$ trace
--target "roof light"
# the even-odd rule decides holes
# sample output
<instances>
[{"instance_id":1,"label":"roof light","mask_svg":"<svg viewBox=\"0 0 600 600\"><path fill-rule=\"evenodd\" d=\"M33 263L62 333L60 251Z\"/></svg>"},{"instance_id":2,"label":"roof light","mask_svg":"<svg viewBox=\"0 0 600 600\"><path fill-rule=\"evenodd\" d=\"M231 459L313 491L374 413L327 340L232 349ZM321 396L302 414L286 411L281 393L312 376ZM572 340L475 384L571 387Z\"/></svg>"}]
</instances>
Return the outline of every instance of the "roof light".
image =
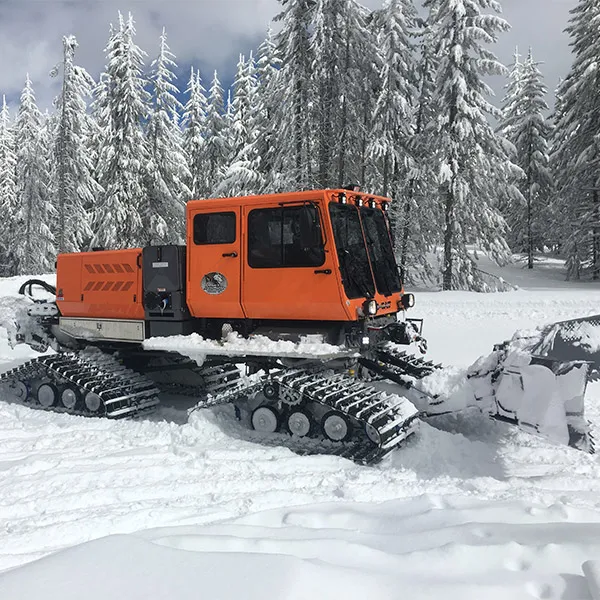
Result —
<instances>
[{"instance_id":1,"label":"roof light","mask_svg":"<svg viewBox=\"0 0 600 600\"><path fill-rule=\"evenodd\" d=\"M347 204L347 200L346 195L344 192L341 192L338 196L339 203L343 204Z\"/></svg>"},{"instance_id":2,"label":"roof light","mask_svg":"<svg viewBox=\"0 0 600 600\"><path fill-rule=\"evenodd\" d=\"M385 201L383 203L382 201L381 207L384 212L386 212L389 210L390 204L389 202Z\"/></svg>"},{"instance_id":3,"label":"roof light","mask_svg":"<svg viewBox=\"0 0 600 600\"><path fill-rule=\"evenodd\" d=\"M368 204L370 208L376 208L377 205L375 199L373 198L371 198L368 200Z\"/></svg>"},{"instance_id":4,"label":"roof light","mask_svg":"<svg viewBox=\"0 0 600 600\"><path fill-rule=\"evenodd\" d=\"M355 196L355 200L356 206L360 207L363 206L363 199L359 196Z\"/></svg>"}]
</instances>

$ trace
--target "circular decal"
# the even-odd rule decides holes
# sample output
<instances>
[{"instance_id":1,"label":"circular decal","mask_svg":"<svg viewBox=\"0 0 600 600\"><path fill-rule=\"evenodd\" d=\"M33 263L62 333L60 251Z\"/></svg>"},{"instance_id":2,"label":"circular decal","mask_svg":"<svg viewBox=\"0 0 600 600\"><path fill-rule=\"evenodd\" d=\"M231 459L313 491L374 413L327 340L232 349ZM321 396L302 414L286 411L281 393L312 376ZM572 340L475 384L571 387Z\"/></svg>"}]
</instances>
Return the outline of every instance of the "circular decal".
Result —
<instances>
[{"instance_id":1,"label":"circular decal","mask_svg":"<svg viewBox=\"0 0 600 600\"><path fill-rule=\"evenodd\" d=\"M222 273L216 272L211 272L206 274L205 274L201 281L201 288L207 293L213 295L217 295L223 293L227 287L228 283L226 277Z\"/></svg>"}]
</instances>

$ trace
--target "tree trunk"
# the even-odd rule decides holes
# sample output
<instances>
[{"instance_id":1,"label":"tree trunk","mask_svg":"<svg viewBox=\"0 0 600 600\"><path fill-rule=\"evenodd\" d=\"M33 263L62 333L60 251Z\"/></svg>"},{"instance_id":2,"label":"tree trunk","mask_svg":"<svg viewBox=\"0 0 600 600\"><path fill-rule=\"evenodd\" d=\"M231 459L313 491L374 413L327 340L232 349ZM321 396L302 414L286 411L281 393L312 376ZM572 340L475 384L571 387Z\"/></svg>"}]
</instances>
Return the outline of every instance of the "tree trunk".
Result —
<instances>
[{"instance_id":1,"label":"tree trunk","mask_svg":"<svg viewBox=\"0 0 600 600\"><path fill-rule=\"evenodd\" d=\"M403 274L407 272L408 248L408 243L410 235L410 216L411 206L414 196L416 183L414 179L411 179L409 186L408 195L404 203L403 208L402 233L401 242L401 248L400 261Z\"/></svg>"},{"instance_id":2,"label":"tree trunk","mask_svg":"<svg viewBox=\"0 0 600 600\"><path fill-rule=\"evenodd\" d=\"M453 248L454 211L455 200L452 186L452 182L450 182L446 191L445 198L445 217L444 240L444 258L443 281L443 290L452 290L453 256L452 252Z\"/></svg>"},{"instance_id":3,"label":"tree trunk","mask_svg":"<svg viewBox=\"0 0 600 600\"><path fill-rule=\"evenodd\" d=\"M529 165L527 173L527 235L528 265L528 269L533 269L534 263L534 248L532 230L532 186L531 165Z\"/></svg>"},{"instance_id":4,"label":"tree trunk","mask_svg":"<svg viewBox=\"0 0 600 600\"><path fill-rule=\"evenodd\" d=\"M594 213L593 221L594 225L592 230L593 240L592 239L593 247L593 269L592 276L593 280L598 280L600 277L600 232L599 228L600 220L600 206L598 193L598 189L596 186L593 191L593 215Z\"/></svg>"}]
</instances>

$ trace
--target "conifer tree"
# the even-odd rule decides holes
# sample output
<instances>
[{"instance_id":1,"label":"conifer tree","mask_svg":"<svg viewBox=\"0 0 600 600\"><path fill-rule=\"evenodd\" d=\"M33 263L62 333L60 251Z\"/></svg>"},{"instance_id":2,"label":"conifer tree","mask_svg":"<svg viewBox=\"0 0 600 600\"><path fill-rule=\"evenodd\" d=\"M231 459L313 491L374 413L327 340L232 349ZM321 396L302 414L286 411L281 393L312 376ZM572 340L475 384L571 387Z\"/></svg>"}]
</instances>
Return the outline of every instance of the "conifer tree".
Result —
<instances>
[{"instance_id":1,"label":"conifer tree","mask_svg":"<svg viewBox=\"0 0 600 600\"><path fill-rule=\"evenodd\" d=\"M411 151L410 147L416 133L414 110L417 104L417 86L413 42L411 38L415 35L417 15L416 10L411 0L387 0L382 9L374 14L374 19L378 30L376 46L379 50L380 62L378 77L379 91L373 113L369 153L378 171L381 194L394 196L392 215L393 226L400 237L402 247L408 244L409 231L416 229L410 225L415 219L406 214L410 200L411 191L407 169L410 165Z\"/></svg>"},{"instance_id":2,"label":"conifer tree","mask_svg":"<svg viewBox=\"0 0 600 600\"><path fill-rule=\"evenodd\" d=\"M360 96L360 86L370 61L364 59L370 55L369 32L365 24L366 13L364 8L353 0L316 0L313 18L313 30L311 41L314 57L313 77L315 82L314 123L316 134L316 151L318 166L316 180L319 187L339 187L344 185L348 179L355 179L357 154L353 150L359 144L355 123L360 119L357 100Z\"/></svg>"},{"instance_id":3,"label":"conifer tree","mask_svg":"<svg viewBox=\"0 0 600 600\"><path fill-rule=\"evenodd\" d=\"M583 276L590 276L594 279L600 279L600 122L598 118L600 111L600 73L597 67L600 60L600 39L597 33L597 27L600 20L600 6L597 0L581 0L572 11L568 30L574 54L574 60L570 71L560 87L555 119L556 127L553 145L552 165L557 189L557 199L553 210L561 219L559 230L563 232L563 249L567 258L567 273L569 278L577 279Z\"/></svg>"},{"instance_id":4,"label":"conifer tree","mask_svg":"<svg viewBox=\"0 0 600 600\"><path fill-rule=\"evenodd\" d=\"M90 241L92 234L88 209L101 194L102 189L93 177L94 163L89 148L90 127L86 99L91 96L94 83L89 74L81 67L74 65L73 61L77 42L74 36L65 36L63 40L64 57L63 62L63 80L62 91L57 103L58 115L54 149L55 188L57 201L56 244L59 252L75 252L80 250Z\"/></svg>"},{"instance_id":5,"label":"conifer tree","mask_svg":"<svg viewBox=\"0 0 600 600\"><path fill-rule=\"evenodd\" d=\"M37 106L31 81L27 74L25 86L22 92L15 127L15 140L17 151L16 171L17 215L15 242L15 252L19 274L40 274L48 271L55 258L54 238L50 226L55 212L50 192L50 177L49 136L43 116Z\"/></svg>"},{"instance_id":6,"label":"conifer tree","mask_svg":"<svg viewBox=\"0 0 600 600\"><path fill-rule=\"evenodd\" d=\"M264 184L261 191L271 193L285 189L285 178L280 169L281 163L277 158L287 151L288 142L280 134L278 127L283 120L285 109L282 103L283 94L278 86L279 71L281 67L281 62L278 49L273 38L271 29L269 28L265 39L258 48L258 60L256 66L257 89L256 126L258 134L257 145L257 151L260 161L257 167Z\"/></svg>"},{"instance_id":7,"label":"conifer tree","mask_svg":"<svg viewBox=\"0 0 600 600\"><path fill-rule=\"evenodd\" d=\"M281 29L276 37L282 64L277 86L280 91L282 105L287 108L278 125L279 135L288 140L287 151L280 153L278 170L286 174L282 181L282 186L292 189L307 189L313 185L313 170L312 159L313 153L312 140L313 124L309 115L309 106L314 99L313 72L314 58L309 33L317 0L279 0L284 10L274 19L282 23Z\"/></svg>"},{"instance_id":8,"label":"conifer tree","mask_svg":"<svg viewBox=\"0 0 600 600\"><path fill-rule=\"evenodd\" d=\"M534 251L542 250L545 244L545 233L548 227L548 217L546 209L552 188L552 179L548 164L548 140L551 134L551 128L545 117L548 107L545 99L546 91L538 65L534 60L530 49L527 59L521 64L516 57L512 71L504 105L500 131L514 145L514 162L522 169L523 175L517 183L522 196L510 206L505 214L511 230L511 239L516 250L526 252L528 268L534 268Z\"/></svg>"},{"instance_id":9,"label":"conifer tree","mask_svg":"<svg viewBox=\"0 0 600 600\"><path fill-rule=\"evenodd\" d=\"M260 158L257 145L259 133L258 128L258 118L256 68L252 54L247 62L241 54L238 64L234 85L234 97L231 103L230 132L230 146L232 150L231 160L224 172L223 178L216 188L216 194L220 196L230 196L256 194L260 192L264 184L260 169Z\"/></svg>"},{"instance_id":10,"label":"conifer tree","mask_svg":"<svg viewBox=\"0 0 600 600\"><path fill-rule=\"evenodd\" d=\"M183 148L183 138L179 123L179 110L183 111L183 106L176 97L178 90L174 83L176 77L173 70L177 66L168 45L164 28L160 38L160 47L157 59L152 62L150 79L152 84L153 103L148 122L147 131L150 159L148 166L148 209L150 214L145 218L146 243L176 243L182 241L184 230L184 214L185 202L193 196L186 183L191 178Z\"/></svg>"},{"instance_id":11,"label":"conifer tree","mask_svg":"<svg viewBox=\"0 0 600 600\"><path fill-rule=\"evenodd\" d=\"M117 31L111 27L111 35L105 51L107 55L106 73L101 76L95 106L96 113L104 139L100 150L97 171L98 179L103 191L94 208L93 222L94 234L92 244L107 247L129 247L143 244L147 239L147 227L152 216L146 185L148 178L147 167L150 157L144 125L148 117L149 94L145 88L146 82L143 76L144 53L135 43L135 25L131 13L125 21L119 12L119 26Z\"/></svg>"},{"instance_id":12,"label":"conifer tree","mask_svg":"<svg viewBox=\"0 0 600 600\"><path fill-rule=\"evenodd\" d=\"M396 235L396 248L399 253L399 264L406 280L415 283L430 285L436 281L438 276L437 267L431 259L431 252L438 242L441 228L440 212L437 201L437 173L435 169L436 148L434 144L435 130L429 126L436 119L436 109L432 100L435 89L435 76L438 60L426 38L430 32L421 28L418 34L421 39L420 58L416 68L417 96L412 114L412 135L409 139L406 156L406 165L403 171L405 178L405 187L398 186L400 193L392 207L392 223L395 227Z\"/></svg>"},{"instance_id":13,"label":"conifer tree","mask_svg":"<svg viewBox=\"0 0 600 600\"><path fill-rule=\"evenodd\" d=\"M484 81L484 76L492 74L505 74L505 69L486 46L496 41L499 33L508 29L508 24L497 15L483 13L487 7L499 12L499 4L490 0L427 0L426 5L430 10L429 24L435 53L440 57L435 76L435 91L432 102L437 108L437 120L433 122L430 141L437 150L438 180L443 232L443 271L442 286L445 290L480 286L479 276L467 245L474 244L488 251L494 260L503 260L509 251L504 238L506 229L504 220L497 210L498 196L504 193L512 193L509 176L515 168L507 157L501 142L494 133L487 119L488 115L499 117L499 111L488 101L489 87Z\"/></svg>"},{"instance_id":14,"label":"conifer tree","mask_svg":"<svg viewBox=\"0 0 600 600\"><path fill-rule=\"evenodd\" d=\"M0 115L0 213L5 216L0 224L0 273L3 277L17 274L17 266L15 252L18 242L16 235L18 223L17 218L18 211L16 179L16 153L14 133L10 120L9 110L4 95Z\"/></svg>"},{"instance_id":15,"label":"conifer tree","mask_svg":"<svg viewBox=\"0 0 600 600\"><path fill-rule=\"evenodd\" d=\"M206 168L206 186L210 196L216 195L217 186L221 180L229 158L229 150L227 140L227 126L223 95L223 89L215 70L209 94L208 107L206 122L205 152Z\"/></svg>"},{"instance_id":16,"label":"conifer tree","mask_svg":"<svg viewBox=\"0 0 600 600\"><path fill-rule=\"evenodd\" d=\"M188 96L183 115L184 133L184 150L188 158L189 172L189 188L193 198L206 198L210 194L206 181L206 134L208 105L205 90L202 85L200 71L195 72L192 66L186 92Z\"/></svg>"}]
</instances>

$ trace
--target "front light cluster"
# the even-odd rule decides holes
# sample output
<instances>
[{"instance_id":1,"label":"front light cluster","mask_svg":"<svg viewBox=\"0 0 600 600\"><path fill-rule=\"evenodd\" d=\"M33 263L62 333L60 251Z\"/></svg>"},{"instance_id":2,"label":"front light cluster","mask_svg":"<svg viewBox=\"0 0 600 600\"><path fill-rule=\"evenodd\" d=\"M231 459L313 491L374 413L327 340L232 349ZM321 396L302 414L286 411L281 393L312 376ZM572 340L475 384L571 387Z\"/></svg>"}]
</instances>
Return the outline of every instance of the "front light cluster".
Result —
<instances>
[{"instance_id":1,"label":"front light cluster","mask_svg":"<svg viewBox=\"0 0 600 600\"><path fill-rule=\"evenodd\" d=\"M411 293L403 294L401 298L398 303L398 310L405 310L411 308L415 305L415 296Z\"/></svg>"},{"instance_id":2,"label":"front light cluster","mask_svg":"<svg viewBox=\"0 0 600 600\"><path fill-rule=\"evenodd\" d=\"M367 315L372 316L376 315L378 307L377 302L373 299L366 301L365 302L363 306L364 313Z\"/></svg>"}]
</instances>

